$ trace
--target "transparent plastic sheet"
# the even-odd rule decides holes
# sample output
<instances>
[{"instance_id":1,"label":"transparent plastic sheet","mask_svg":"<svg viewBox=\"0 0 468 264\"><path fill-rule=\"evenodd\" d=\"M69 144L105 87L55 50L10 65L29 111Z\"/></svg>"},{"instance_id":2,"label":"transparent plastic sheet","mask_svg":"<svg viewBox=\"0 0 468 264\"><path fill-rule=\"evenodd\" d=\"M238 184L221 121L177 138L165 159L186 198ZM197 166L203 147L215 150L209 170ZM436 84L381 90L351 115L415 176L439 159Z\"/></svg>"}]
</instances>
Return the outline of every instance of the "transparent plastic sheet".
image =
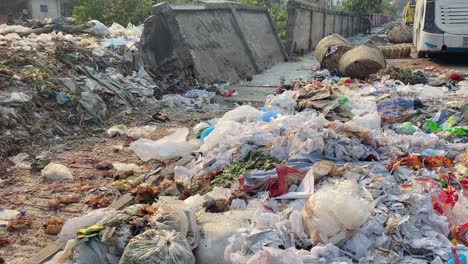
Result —
<instances>
[{"instance_id":1,"label":"transparent plastic sheet","mask_svg":"<svg viewBox=\"0 0 468 264\"><path fill-rule=\"evenodd\" d=\"M302 212L305 229L313 243L331 243L340 245L352 236L368 219L371 215L373 207L373 201L372 197L368 191L359 187L356 181L350 180L345 180L332 185L328 185L322 188L311 196L307 202Z\"/></svg>"},{"instance_id":2,"label":"transparent plastic sheet","mask_svg":"<svg viewBox=\"0 0 468 264\"><path fill-rule=\"evenodd\" d=\"M155 141L149 140L150 139L141 138L136 141L131 143L130 146L137 156L144 161L147 161L151 159L156 159L162 161L179 157L183 157L189 155L192 150L191 146L186 140L187 136L189 132L187 128L180 128L174 133L159 140Z\"/></svg>"},{"instance_id":3,"label":"transparent plastic sheet","mask_svg":"<svg viewBox=\"0 0 468 264\"><path fill-rule=\"evenodd\" d=\"M362 116L357 116L353 117L352 122L356 124L355 125L359 127L364 128L375 130L380 130L381 128L381 119L379 114L375 112L376 113L372 113L366 114Z\"/></svg>"},{"instance_id":4,"label":"transparent plastic sheet","mask_svg":"<svg viewBox=\"0 0 468 264\"><path fill-rule=\"evenodd\" d=\"M277 95L268 95L266 99L265 106L265 108L269 111L274 111L281 114L285 115L289 115L294 113L297 105L296 101L293 98L296 92L292 91L286 91L281 94Z\"/></svg>"},{"instance_id":5,"label":"transparent plastic sheet","mask_svg":"<svg viewBox=\"0 0 468 264\"><path fill-rule=\"evenodd\" d=\"M195 258L187 241L181 234L173 230L172 231L164 230L149 230L132 238L126 247L119 264L151 264L155 263L166 264L195 264Z\"/></svg>"}]
</instances>

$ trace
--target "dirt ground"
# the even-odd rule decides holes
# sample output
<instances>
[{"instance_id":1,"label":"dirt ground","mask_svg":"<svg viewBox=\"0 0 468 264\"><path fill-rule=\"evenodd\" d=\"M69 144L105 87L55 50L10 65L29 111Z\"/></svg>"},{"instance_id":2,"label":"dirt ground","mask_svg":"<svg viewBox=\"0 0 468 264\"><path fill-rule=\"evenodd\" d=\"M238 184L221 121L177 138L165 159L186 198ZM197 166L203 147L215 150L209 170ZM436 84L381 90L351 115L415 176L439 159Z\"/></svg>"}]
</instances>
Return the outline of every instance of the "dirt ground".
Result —
<instances>
[{"instance_id":1,"label":"dirt ground","mask_svg":"<svg viewBox=\"0 0 468 264\"><path fill-rule=\"evenodd\" d=\"M417 69L424 69L425 67L432 66L439 69L443 69L457 71L463 73L468 73L468 54L442 54L437 56L433 58L416 58L416 54L412 54L412 58L402 59L387 60L387 66L396 66L404 68Z\"/></svg>"},{"instance_id":2,"label":"dirt ground","mask_svg":"<svg viewBox=\"0 0 468 264\"><path fill-rule=\"evenodd\" d=\"M71 183L55 183L44 181L39 172L17 169L11 162L3 161L0 165L0 170L5 173L1 180L2 188L0 192L2 199L1 207L19 211L25 210L32 220L32 226L10 232L3 225L0 229L0 239L4 244L0 246L0 257L7 263L22 263L54 240L56 236L46 235L43 226L49 216L57 216L65 220L86 214L87 211L94 209L88 203L91 195L105 193L109 204L128 191L117 191L111 184L118 178L112 170L100 170L96 168L98 164L118 162L127 163L134 163L145 168L150 168L150 164L144 164L127 145L133 140L126 137L109 138L104 129L96 133L86 133L72 140L64 140L65 143L41 149L33 149L33 153L40 153L45 150L51 151L50 160L67 166L73 173L75 180ZM169 112L170 120L164 123L151 123L159 128L148 137L155 140L172 133L177 128L184 127L191 127L201 121L209 120L222 114L226 111L221 109L217 111L207 112L195 110ZM76 202L56 208L50 208L49 204L54 197L71 197L76 196ZM119 145L124 147L118 152Z\"/></svg>"}]
</instances>

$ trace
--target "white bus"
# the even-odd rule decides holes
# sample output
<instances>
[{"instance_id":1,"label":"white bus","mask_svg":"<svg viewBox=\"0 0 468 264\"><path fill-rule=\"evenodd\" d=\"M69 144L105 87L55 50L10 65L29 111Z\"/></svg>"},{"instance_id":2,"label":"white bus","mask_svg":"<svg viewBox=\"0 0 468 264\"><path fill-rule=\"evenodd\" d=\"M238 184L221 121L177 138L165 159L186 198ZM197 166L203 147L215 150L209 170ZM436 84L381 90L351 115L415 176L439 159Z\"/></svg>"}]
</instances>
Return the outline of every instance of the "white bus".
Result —
<instances>
[{"instance_id":1,"label":"white bus","mask_svg":"<svg viewBox=\"0 0 468 264\"><path fill-rule=\"evenodd\" d=\"M468 0L417 0L415 9L414 28L414 34L413 41L419 58L429 56L433 54L447 52L451 53L464 52L468 52Z\"/></svg>"}]
</instances>

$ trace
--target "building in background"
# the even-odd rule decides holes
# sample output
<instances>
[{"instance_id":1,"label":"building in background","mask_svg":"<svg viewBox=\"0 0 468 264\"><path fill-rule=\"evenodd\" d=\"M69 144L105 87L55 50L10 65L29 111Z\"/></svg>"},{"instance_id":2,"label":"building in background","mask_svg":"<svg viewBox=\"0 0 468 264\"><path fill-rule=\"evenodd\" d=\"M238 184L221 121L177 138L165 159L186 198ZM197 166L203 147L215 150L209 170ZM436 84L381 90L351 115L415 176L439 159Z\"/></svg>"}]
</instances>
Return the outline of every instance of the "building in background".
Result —
<instances>
[{"instance_id":1,"label":"building in background","mask_svg":"<svg viewBox=\"0 0 468 264\"><path fill-rule=\"evenodd\" d=\"M73 7L76 3L76 0L0 0L0 24L7 23L9 16L13 16L17 19L21 17L30 19L57 18L63 16L71 16L72 14Z\"/></svg>"}]
</instances>

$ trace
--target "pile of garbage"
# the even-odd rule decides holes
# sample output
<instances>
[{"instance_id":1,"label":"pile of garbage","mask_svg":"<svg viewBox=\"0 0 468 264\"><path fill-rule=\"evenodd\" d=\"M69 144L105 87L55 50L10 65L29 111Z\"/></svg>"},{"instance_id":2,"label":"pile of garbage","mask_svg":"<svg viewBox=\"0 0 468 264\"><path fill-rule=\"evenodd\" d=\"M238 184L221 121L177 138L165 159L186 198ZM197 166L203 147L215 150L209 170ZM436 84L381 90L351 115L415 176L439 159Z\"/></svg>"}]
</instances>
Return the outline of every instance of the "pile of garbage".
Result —
<instances>
[{"instance_id":1,"label":"pile of garbage","mask_svg":"<svg viewBox=\"0 0 468 264\"><path fill-rule=\"evenodd\" d=\"M91 21L85 25L73 25L54 20L47 20L31 27L31 23L24 25L0 25L0 124L0 157L8 157L16 155L26 146L40 146L58 138L89 130L89 128L107 126L114 123L128 124L133 119L131 115L141 117L144 112L150 117L160 112L160 108L170 104L186 103L191 107L198 107L212 101L212 94L205 94L194 80L178 80L171 76L156 75L150 71L146 71L139 49L139 42L143 28L129 24L127 28L115 23L109 27L95 20ZM189 89L193 90L186 96L177 95L162 101L164 94L172 93L183 94Z\"/></svg>"},{"instance_id":2,"label":"pile of garbage","mask_svg":"<svg viewBox=\"0 0 468 264\"><path fill-rule=\"evenodd\" d=\"M141 160L148 162L166 162L182 157L185 162L176 166L173 172L152 184L143 183L134 190L134 203L122 210L100 209L85 216L68 220L60 231L59 238L64 250L56 255L50 263L87 263L99 259L101 263L350 263L459 263L467 257L468 196L467 87L464 75L428 69L422 71L427 83L407 84L392 78L402 73L382 72L371 81L340 77L325 70L316 72L310 82L297 82L278 88L278 94L267 97L264 107L257 109L248 105L240 106L208 122L202 122L191 128L196 138L188 140L189 128L181 128L172 134L156 141L142 137L130 143L130 147Z\"/></svg>"}]
</instances>

